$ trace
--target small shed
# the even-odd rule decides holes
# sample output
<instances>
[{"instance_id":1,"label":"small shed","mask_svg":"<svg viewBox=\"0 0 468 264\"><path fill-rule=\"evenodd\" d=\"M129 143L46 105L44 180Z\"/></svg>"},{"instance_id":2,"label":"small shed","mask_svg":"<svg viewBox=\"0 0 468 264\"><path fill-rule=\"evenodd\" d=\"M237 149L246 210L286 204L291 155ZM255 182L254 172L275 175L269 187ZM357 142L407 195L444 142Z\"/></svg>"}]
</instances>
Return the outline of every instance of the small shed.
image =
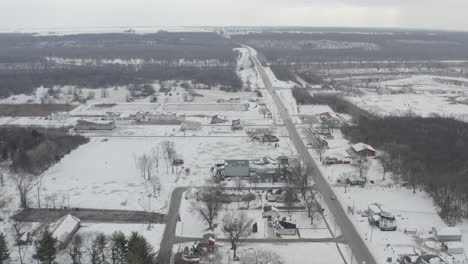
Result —
<instances>
[{"instance_id":1,"label":"small shed","mask_svg":"<svg viewBox=\"0 0 468 264\"><path fill-rule=\"evenodd\" d=\"M462 237L461 231L458 228L454 227L447 227L435 228L434 226L433 231L434 237L437 241L442 242L448 242L461 241Z\"/></svg>"},{"instance_id":2,"label":"small shed","mask_svg":"<svg viewBox=\"0 0 468 264\"><path fill-rule=\"evenodd\" d=\"M226 160L224 165L224 176L227 177L249 177L250 175L250 164L248 160Z\"/></svg>"},{"instance_id":3,"label":"small shed","mask_svg":"<svg viewBox=\"0 0 468 264\"><path fill-rule=\"evenodd\" d=\"M58 245L59 249L64 249L78 229L80 225L80 221L81 220L76 217L69 214L62 217L57 221L53 224L52 233L52 237L53 237L58 241Z\"/></svg>"},{"instance_id":4,"label":"small shed","mask_svg":"<svg viewBox=\"0 0 468 264\"><path fill-rule=\"evenodd\" d=\"M275 207L271 206L264 206L262 216L264 218L278 219L280 216L279 210Z\"/></svg>"},{"instance_id":5,"label":"small shed","mask_svg":"<svg viewBox=\"0 0 468 264\"><path fill-rule=\"evenodd\" d=\"M286 221L276 221L275 224L276 233L280 235L296 235L297 233L297 231L296 224Z\"/></svg>"},{"instance_id":6,"label":"small shed","mask_svg":"<svg viewBox=\"0 0 468 264\"><path fill-rule=\"evenodd\" d=\"M376 150L371 146L367 144L363 143L359 143L352 145L352 147L351 148L355 154L362 156L375 156L376 154Z\"/></svg>"},{"instance_id":7,"label":"small shed","mask_svg":"<svg viewBox=\"0 0 468 264\"><path fill-rule=\"evenodd\" d=\"M447 242L443 243L443 248L447 253L448 254L464 254L464 245L460 242Z\"/></svg>"}]
</instances>

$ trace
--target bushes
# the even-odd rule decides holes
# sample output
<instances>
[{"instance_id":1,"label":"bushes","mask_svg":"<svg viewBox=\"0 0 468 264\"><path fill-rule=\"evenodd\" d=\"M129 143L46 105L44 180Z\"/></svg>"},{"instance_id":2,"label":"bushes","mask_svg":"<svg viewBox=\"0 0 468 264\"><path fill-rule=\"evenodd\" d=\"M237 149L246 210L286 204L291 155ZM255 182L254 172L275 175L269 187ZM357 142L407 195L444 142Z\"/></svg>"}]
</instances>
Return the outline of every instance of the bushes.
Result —
<instances>
[{"instance_id":1,"label":"bushes","mask_svg":"<svg viewBox=\"0 0 468 264\"><path fill-rule=\"evenodd\" d=\"M317 101L311 95L309 92L309 90L304 88L294 87L292 90L292 94L298 104L302 105L313 104L317 103Z\"/></svg>"}]
</instances>

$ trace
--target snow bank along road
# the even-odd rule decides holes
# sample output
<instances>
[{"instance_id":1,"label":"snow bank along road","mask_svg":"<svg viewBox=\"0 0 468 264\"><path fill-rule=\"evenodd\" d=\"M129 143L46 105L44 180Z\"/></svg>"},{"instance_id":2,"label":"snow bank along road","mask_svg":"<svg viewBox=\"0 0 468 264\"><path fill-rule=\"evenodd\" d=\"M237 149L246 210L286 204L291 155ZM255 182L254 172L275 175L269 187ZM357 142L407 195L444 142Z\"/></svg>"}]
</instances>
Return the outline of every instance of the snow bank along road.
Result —
<instances>
[{"instance_id":1,"label":"snow bank along road","mask_svg":"<svg viewBox=\"0 0 468 264\"><path fill-rule=\"evenodd\" d=\"M340 229L345 243L347 243L351 248L355 258L359 261L357 263L375 264L376 262L374 258L345 212L345 211L339 202L335 199L331 199L334 195L333 191L323 175L318 168L315 162L302 141L291 119L287 110L282 101L274 90L271 81L257 57L252 54L252 49L249 48L250 55L266 87L273 98L289 134L291 140L307 166L313 167L315 173L313 176L317 188L321 193L327 206L331 212L334 218L336 223Z\"/></svg>"}]
</instances>

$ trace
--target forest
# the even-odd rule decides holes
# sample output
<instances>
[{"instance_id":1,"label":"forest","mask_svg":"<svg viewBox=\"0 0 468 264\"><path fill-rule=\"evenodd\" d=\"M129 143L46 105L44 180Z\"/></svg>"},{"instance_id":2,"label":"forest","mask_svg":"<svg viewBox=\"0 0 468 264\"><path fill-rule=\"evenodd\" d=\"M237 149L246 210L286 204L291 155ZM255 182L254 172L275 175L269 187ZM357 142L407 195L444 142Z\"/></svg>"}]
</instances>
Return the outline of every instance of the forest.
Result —
<instances>
[{"instance_id":1,"label":"forest","mask_svg":"<svg viewBox=\"0 0 468 264\"><path fill-rule=\"evenodd\" d=\"M302 64L324 62L343 62L354 61L358 62L381 61L407 61L460 60L468 60L468 34L463 32L442 32L390 30L359 30L347 32L336 30L305 32L301 29L300 33L267 31L259 33L232 35L232 39L256 49L261 53L273 64Z\"/></svg>"},{"instance_id":2,"label":"forest","mask_svg":"<svg viewBox=\"0 0 468 264\"><path fill-rule=\"evenodd\" d=\"M396 173L393 175L400 175L415 191L419 188L425 188L432 196L435 202L441 209L440 213L442 217L451 221L458 220L462 217L468 217L468 124L448 118L426 118L410 116L402 117L368 118L362 117L356 126L347 126L342 129L343 133L353 142L365 142L385 152L380 157L383 163L384 169Z\"/></svg>"},{"instance_id":3,"label":"forest","mask_svg":"<svg viewBox=\"0 0 468 264\"><path fill-rule=\"evenodd\" d=\"M16 70L0 70L0 97L6 97L10 95L23 93L28 94L32 93L36 88L41 86L48 87L72 85L81 88L107 88L107 87L150 83L157 80L161 81L172 80L191 80L195 83L200 83L211 86L218 85L227 86L235 88L242 88L242 83L235 72L235 67L203 67L175 66L171 67L151 64L148 64L138 68L133 66L123 65L83 66L76 66L60 68L46 69Z\"/></svg>"},{"instance_id":4,"label":"forest","mask_svg":"<svg viewBox=\"0 0 468 264\"><path fill-rule=\"evenodd\" d=\"M195 83L200 83L210 86L218 85L228 87L232 89L240 89L242 84L236 73L236 53L232 51L236 45L214 33L204 32L161 32L151 34L86 34L59 36L38 36L31 34L0 34L0 98L15 94L30 94L38 87L42 86L47 87L71 85L83 88L103 88L112 86L150 83L157 80L161 81L172 80L191 80ZM132 64L125 60L137 62Z\"/></svg>"},{"instance_id":5,"label":"forest","mask_svg":"<svg viewBox=\"0 0 468 264\"><path fill-rule=\"evenodd\" d=\"M2 127L0 130L0 161L5 161L10 160L12 165L12 169L17 172L24 172L38 175L60 160L64 156L79 146L88 142L89 139L78 135L68 135L67 131L56 129L50 129L10 128Z\"/></svg>"}]
</instances>

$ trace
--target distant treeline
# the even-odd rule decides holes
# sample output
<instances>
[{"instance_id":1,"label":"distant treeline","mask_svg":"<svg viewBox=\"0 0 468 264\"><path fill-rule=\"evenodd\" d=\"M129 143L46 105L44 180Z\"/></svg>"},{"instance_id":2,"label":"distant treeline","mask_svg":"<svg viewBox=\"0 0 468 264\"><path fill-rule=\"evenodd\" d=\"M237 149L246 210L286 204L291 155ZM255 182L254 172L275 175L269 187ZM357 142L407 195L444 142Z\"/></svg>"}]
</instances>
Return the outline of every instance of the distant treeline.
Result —
<instances>
[{"instance_id":1,"label":"distant treeline","mask_svg":"<svg viewBox=\"0 0 468 264\"><path fill-rule=\"evenodd\" d=\"M40 86L50 87L55 86L72 85L89 88L102 88L117 85L142 84L154 81L177 80L191 80L195 83L202 83L208 85L219 85L234 89L239 89L243 86L236 74L236 53L232 51L236 45L214 33L206 32L160 32L152 34L89 34L58 36L37 36L30 34L0 34L0 98L14 94L31 93L36 88ZM137 65L115 64L102 64L99 60L125 60L136 59L143 62ZM75 65L63 64L53 60L47 60L46 57L69 59L78 61ZM80 59L90 59L99 63L93 64L79 65ZM157 64L158 61L170 62L163 65ZM186 65L184 61L191 61Z\"/></svg>"},{"instance_id":2,"label":"distant treeline","mask_svg":"<svg viewBox=\"0 0 468 264\"><path fill-rule=\"evenodd\" d=\"M386 168L402 176L415 190L419 186L424 187L431 193L436 204L442 209L441 216L450 220L458 219L460 217L468 217L468 123L445 118L397 117L386 117L384 118L361 118L357 126L347 126L342 129L345 135L350 138L352 142L366 142L386 152L382 159Z\"/></svg>"},{"instance_id":3,"label":"distant treeline","mask_svg":"<svg viewBox=\"0 0 468 264\"><path fill-rule=\"evenodd\" d=\"M23 117L30 117L35 116L40 117L44 117L57 112L67 112L73 110L77 105L63 104L0 104L0 116Z\"/></svg>"},{"instance_id":4,"label":"distant treeline","mask_svg":"<svg viewBox=\"0 0 468 264\"><path fill-rule=\"evenodd\" d=\"M364 33L348 32L344 33L334 32L290 33L267 32L232 35L232 40L254 47L260 52L272 63L296 63L294 64L325 62L362 61L400 61L423 60L468 60L468 33L462 32L429 32L419 31L403 32L399 31L389 32L377 31Z\"/></svg>"},{"instance_id":5,"label":"distant treeline","mask_svg":"<svg viewBox=\"0 0 468 264\"><path fill-rule=\"evenodd\" d=\"M52 165L59 161L63 156L69 153L80 145L88 142L87 138L77 135L68 135L66 131L57 129L40 129L18 128L0 128L0 161L12 160L12 170L36 174L40 174Z\"/></svg>"},{"instance_id":6,"label":"distant treeline","mask_svg":"<svg viewBox=\"0 0 468 264\"><path fill-rule=\"evenodd\" d=\"M23 93L28 94L33 92L35 88L42 86L47 87L71 85L88 88L106 88L106 87L149 83L157 80L161 81L172 80L191 80L195 83L200 83L208 85L219 85L237 88L242 88L242 83L235 71L235 67L196 67L182 66L172 67L150 64L146 64L141 67L128 66L124 65L108 65L98 66L71 66L62 68L42 69L20 70L0 70L0 97L5 97L14 94L19 94Z\"/></svg>"},{"instance_id":7,"label":"distant treeline","mask_svg":"<svg viewBox=\"0 0 468 264\"><path fill-rule=\"evenodd\" d=\"M11 63L39 61L46 57L82 58L105 59L133 59L137 58L147 60L153 59L160 60L196 59L200 60L213 59L235 63L235 54L231 51L236 45L214 33L208 32L166 32L162 31L154 34L133 34L123 33L101 34L83 34L59 36L36 36L32 34L0 34L0 63Z\"/></svg>"}]
</instances>

